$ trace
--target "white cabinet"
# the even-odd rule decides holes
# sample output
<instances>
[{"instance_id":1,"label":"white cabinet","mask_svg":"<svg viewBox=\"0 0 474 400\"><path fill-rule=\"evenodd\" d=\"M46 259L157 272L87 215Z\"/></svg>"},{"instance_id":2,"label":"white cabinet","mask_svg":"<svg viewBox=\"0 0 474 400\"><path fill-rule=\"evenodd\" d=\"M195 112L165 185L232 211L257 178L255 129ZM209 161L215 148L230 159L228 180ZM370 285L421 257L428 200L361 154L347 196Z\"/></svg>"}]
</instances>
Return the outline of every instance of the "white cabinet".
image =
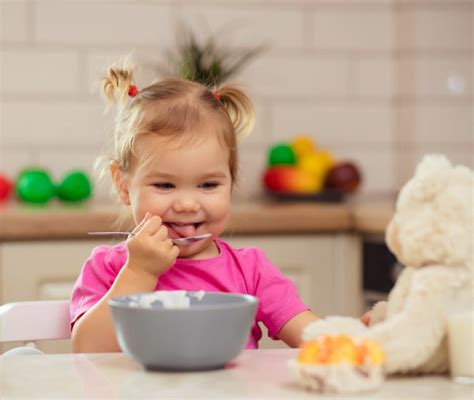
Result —
<instances>
[{"instance_id":1,"label":"white cabinet","mask_svg":"<svg viewBox=\"0 0 474 400\"><path fill-rule=\"evenodd\" d=\"M36 241L32 242L20 242L4 243L0 245L1 259L0 263L1 269L0 291L2 304L17 301L23 301L57 299L67 299L84 261L89 256L91 249L99 243L91 241ZM39 343L39 348L47 352L67 352L72 350L69 341L46 342ZM19 344L4 345L4 350Z\"/></svg>"},{"instance_id":2,"label":"white cabinet","mask_svg":"<svg viewBox=\"0 0 474 400\"><path fill-rule=\"evenodd\" d=\"M47 295L55 292L54 288L65 287L73 284L77 277L85 260L89 256L92 249L99 242L81 241L36 241L34 242L19 242L2 244L2 262L3 266L1 286L2 294L2 303L14 301L49 299L61 297L66 299L70 293L59 294L56 289L56 295Z\"/></svg>"},{"instance_id":3,"label":"white cabinet","mask_svg":"<svg viewBox=\"0 0 474 400\"><path fill-rule=\"evenodd\" d=\"M330 314L358 315L362 312L361 275L361 259L359 238L355 235L337 233L318 235L229 235L225 238L233 247L254 246L262 248L272 262L294 281L303 300L317 315L324 316ZM93 247L100 243L96 241L35 241L4 243L0 244L0 299L2 304L15 301L68 298L73 284L79 273L84 260L89 256ZM38 346L48 352L61 351L70 351L69 343L47 343ZM278 342L265 340L261 347L280 347Z\"/></svg>"},{"instance_id":4,"label":"white cabinet","mask_svg":"<svg viewBox=\"0 0 474 400\"><path fill-rule=\"evenodd\" d=\"M361 249L358 235L342 234L308 235L300 235L245 236L227 237L228 242L235 247L248 246L255 246L264 250L271 261L276 266L287 276L293 280L303 301L319 316L324 316L336 314L343 315L359 316L362 312L362 292ZM284 343L267 338L266 330L262 328L265 333L260 344L261 348L272 347L287 347Z\"/></svg>"}]
</instances>

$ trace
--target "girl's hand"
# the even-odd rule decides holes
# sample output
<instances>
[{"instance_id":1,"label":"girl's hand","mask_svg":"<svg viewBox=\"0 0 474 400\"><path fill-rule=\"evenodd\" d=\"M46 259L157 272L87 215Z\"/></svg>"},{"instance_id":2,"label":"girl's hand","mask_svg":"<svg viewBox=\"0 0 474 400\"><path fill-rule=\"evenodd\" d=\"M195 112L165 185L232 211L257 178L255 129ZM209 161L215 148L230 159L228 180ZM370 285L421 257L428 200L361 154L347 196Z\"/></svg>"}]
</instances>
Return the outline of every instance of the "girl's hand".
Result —
<instances>
[{"instance_id":1,"label":"girl's hand","mask_svg":"<svg viewBox=\"0 0 474 400\"><path fill-rule=\"evenodd\" d=\"M157 216L151 216L148 212L142 222L133 230L133 236L127 240L128 254L127 267L135 271L141 271L153 276L158 277L169 269L174 263L179 253L179 247L173 244L172 240L168 238L168 231L166 226L162 225L162 220Z\"/></svg>"},{"instance_id":2,"label":"girl's hand","mask_svg":"<svg viewBox=\"0 0 474 400\"><path fill-rule=\"evenodd\" d=\"M360 320L364 325L369 326L371 319L371 317L372 311L368 311L360 317Z\"/></svg>"},{"instance_id":3,"label":"girl's hand","mask_svg":"<svg viewBox=\"0 0 474 400\"><path fill-rule=\"evenodd\" d=\"M370 326L377 324L385 320L387 312L387 301L379 301L374 305L372 309L365 313L360 319L365 325Z\"/></svg>"}]
</instances>

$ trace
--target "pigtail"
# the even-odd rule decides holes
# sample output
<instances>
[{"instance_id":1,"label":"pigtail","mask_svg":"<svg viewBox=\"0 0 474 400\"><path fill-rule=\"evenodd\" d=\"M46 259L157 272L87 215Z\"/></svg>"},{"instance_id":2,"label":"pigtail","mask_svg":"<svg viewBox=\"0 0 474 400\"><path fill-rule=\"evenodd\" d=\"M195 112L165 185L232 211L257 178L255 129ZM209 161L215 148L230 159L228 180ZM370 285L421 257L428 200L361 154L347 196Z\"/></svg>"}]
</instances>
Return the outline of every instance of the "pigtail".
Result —
<instances>
[{"instance_id":1,"label":"pigtail","mask_svg":"<svg viewBox=\"0 0 474 400\"><path fill-rule=\"evenodd\" d=\"M227 112L234 128L237 140L240 141L247 137L252 129L255 121L255 110L251 100L242 90L235 86L231 85L226 85L216 91L219 100Z\"/></svg>"},{"instance_id":2,"label":"pigtail","mask_svg":"<svg viewBox=\"0 0 474 400\"><path fill-rule=\"evenodd\" d=\"M127 101L129 97L131 88L134 88L133 83L133 71L134 67L130 62L129 58L125 58L124 60L109 67L106 72L104 77L102 79L102 92L103 96L109 104L118 103L123 106Z\"/></svg>"}]
</instances>

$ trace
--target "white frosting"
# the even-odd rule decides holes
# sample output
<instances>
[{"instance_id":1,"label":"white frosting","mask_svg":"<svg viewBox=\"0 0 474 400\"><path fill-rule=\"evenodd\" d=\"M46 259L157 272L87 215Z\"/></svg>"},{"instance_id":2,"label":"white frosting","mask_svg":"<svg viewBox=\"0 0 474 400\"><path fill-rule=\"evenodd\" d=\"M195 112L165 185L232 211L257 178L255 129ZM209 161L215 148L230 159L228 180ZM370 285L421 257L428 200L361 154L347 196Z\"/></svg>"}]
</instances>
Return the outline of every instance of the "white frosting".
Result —
<instances>
[{"instance_id":1,"label":"white frosting","mask_svg":"<svg viewBox=\"0 0 474 400\"><path fill-rule=\"evenodd\" d=\"M196 297L200 302L206 293L202 290L194 293L183 290L178 291L158 291L145 295L131 296L131 300L128 304L133 307L144 308L152 308L152 306L156 301L160 301L165 309L185 309L191 307L190 297Z\"/></svg>"},{"instance_id":2,"label":"white frosting","mask_svg":"<svg viewBox=\"0 0 474 400\"><path fill-rule=\"evenodd\" d=\"M301 364L295 359L291 359L288 364L290 369L301 386L307 389L323 393L353 393L372 390L376 389L383 383L384 377L383 367L367 366L355 366L348 363L328 364L323 365L319 364Z\"/></svg>"}]
</instances>

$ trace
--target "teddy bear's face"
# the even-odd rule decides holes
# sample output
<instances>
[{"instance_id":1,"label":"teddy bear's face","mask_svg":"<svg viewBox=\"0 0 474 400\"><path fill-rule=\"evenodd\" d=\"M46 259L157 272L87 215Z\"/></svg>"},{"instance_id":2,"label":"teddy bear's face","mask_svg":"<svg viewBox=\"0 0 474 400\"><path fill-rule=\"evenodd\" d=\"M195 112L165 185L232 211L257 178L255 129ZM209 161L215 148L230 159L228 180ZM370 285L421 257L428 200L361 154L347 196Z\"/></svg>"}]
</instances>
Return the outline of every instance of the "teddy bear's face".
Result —
<instances>
[{"instance_id":1,"label":"teddy bear's face","mask_svg":"<svg viewBox=\"0 0 474 400\"><path fill-rule=\"evenodd\" d=\"M431 265L472 265L474 200L473 195L473 173L464 167L454 167L443 157L427 157L419 166L415 175L402 189L398 198L396 212L386 231L386 241L388 246L402 264L413 267L421 267Z\"/></svg>"},{"instance_id":2,"label":"teddy bear's face","mask_svg":"<svg viewBox=\"0 0 474 400\"><path fill-rule=\"evenodd\" d=\"M386 234L386 243L391 252L395 255L400 263L406 264L406 260L404 260L400 242L399 237L399 228L398 223L395 217L389 222L387 227Z\"/></svg>"},{"instance_id":3,"label":"teddy bear's face","mask_svg":"<svg viewBox=\"0 0 474 400\"><path fill-rule=\"evenodd\" d=\"M444 255L442 251L445 246L445 239L432 209L428 207L422 207L413 204L413 208L399 208L387 227L386 240L388 246L401 264L413 267L421 267L427 265L436 264L442 262Z\"/></svg>"}]
</instances>

